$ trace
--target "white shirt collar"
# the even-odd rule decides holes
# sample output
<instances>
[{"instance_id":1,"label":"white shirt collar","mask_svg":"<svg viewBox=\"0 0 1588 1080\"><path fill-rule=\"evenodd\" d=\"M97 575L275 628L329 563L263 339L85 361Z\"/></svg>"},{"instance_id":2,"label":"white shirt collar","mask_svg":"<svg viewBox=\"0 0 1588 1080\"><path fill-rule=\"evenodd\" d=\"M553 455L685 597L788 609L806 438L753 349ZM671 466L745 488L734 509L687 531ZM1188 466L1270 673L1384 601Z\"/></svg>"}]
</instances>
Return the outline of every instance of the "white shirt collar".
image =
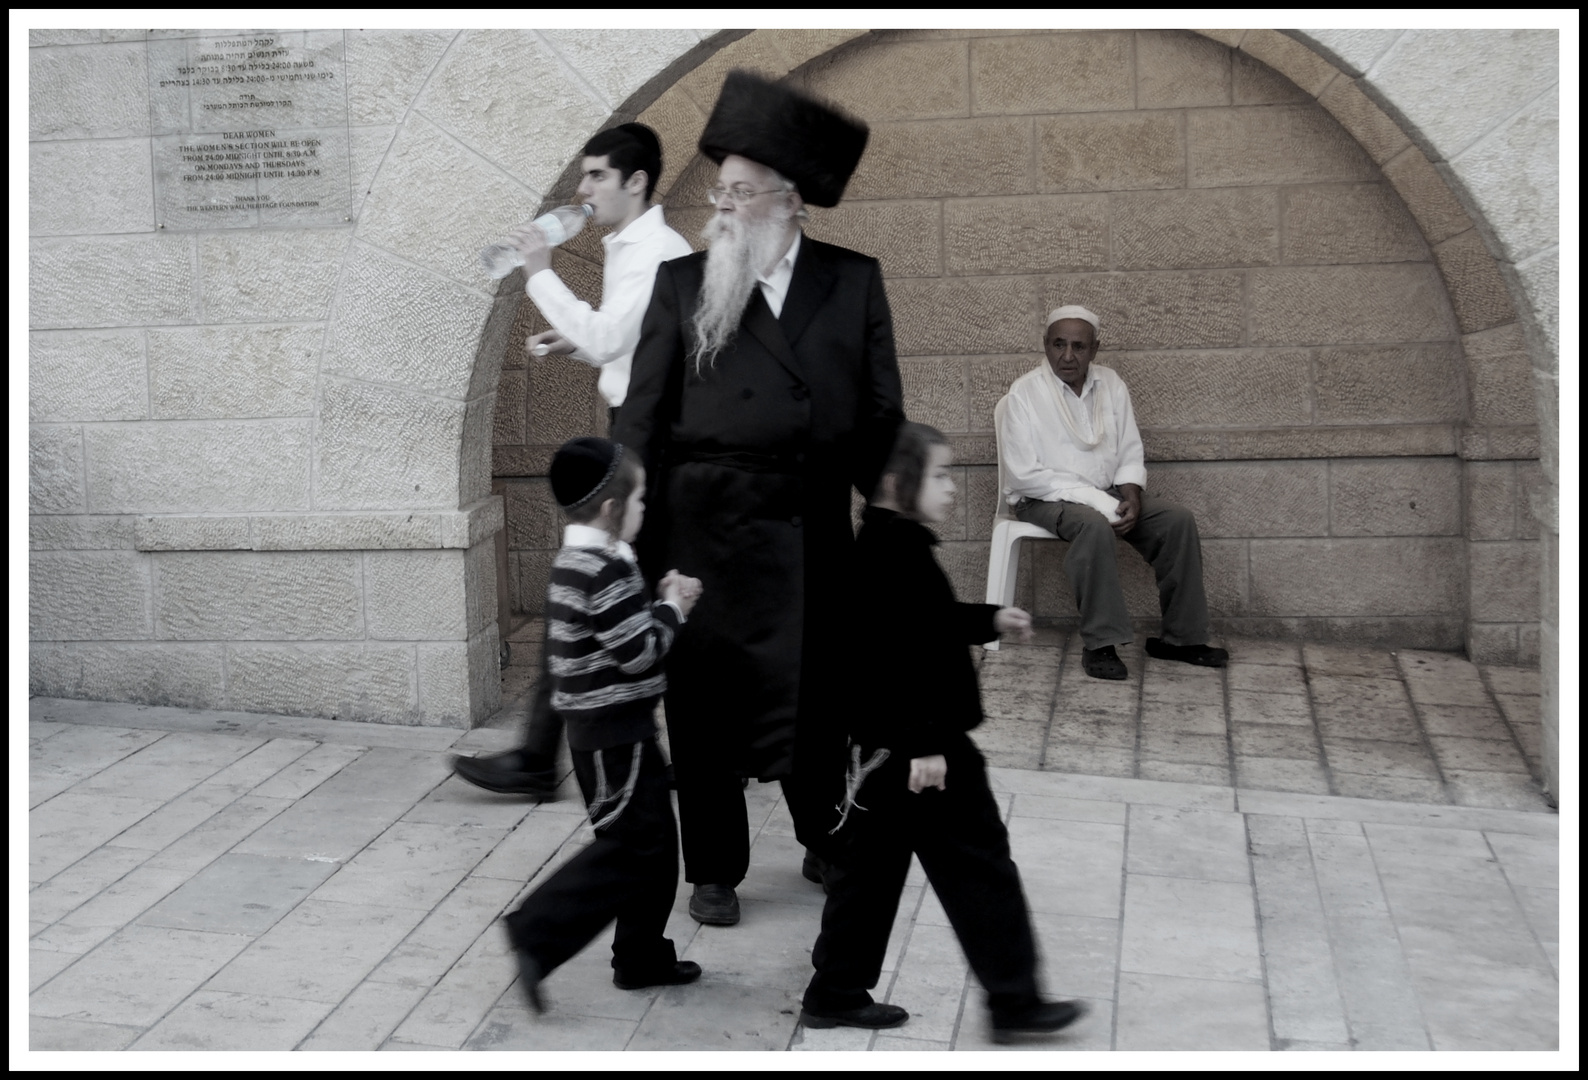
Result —
<instances>
[{"instance_id":1,"label":"white shirt collar","mask_svg":"<svg viewBox=\"0 0 1588 1080\"><path fill-rule=\"evenodd\" d=\"M603 245L609 247L617 243L637 243L652 235L656 230L664 225L662 205L658 204L653 206L618 233L610 233L602 238Z\"/></svg>"},{"instance_id":2,"label":"white shirt collar","mask_svg":"<svg viewBox=\"0 0 1588 1080\"><path fill-rule=\"evenodd\" d=\"M629 544L615 538L605 530L589 525L577 523L571 523L565 527L563 547L596 548L604 550L616 550L619 555L630 562L636 562L635 554Z\"/></svg>"},{"instance_id":3,"label":"white shirt collar","mask_svg":"<svg viewBox=\"0 0 1588 1080\"><path fill-rule=\"evenodd\" d=\"M797 230L787 251L768 273L759 275L757 280L776 286L783 284L791 277L802 239L802 232Z\"/></svg>"}]
</instances>

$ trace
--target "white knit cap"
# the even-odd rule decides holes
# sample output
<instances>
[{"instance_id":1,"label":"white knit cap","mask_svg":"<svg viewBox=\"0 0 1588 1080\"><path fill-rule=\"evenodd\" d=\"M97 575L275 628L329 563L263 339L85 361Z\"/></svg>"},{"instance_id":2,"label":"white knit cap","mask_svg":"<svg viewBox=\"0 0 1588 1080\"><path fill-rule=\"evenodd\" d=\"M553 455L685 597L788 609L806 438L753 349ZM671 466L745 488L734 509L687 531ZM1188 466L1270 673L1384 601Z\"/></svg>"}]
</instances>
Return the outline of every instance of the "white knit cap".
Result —
<instances>
[{"instance_id":1,"label":"white knit cap","mask_svg":"<svg viewBox=\"0 0 1588 1080\"><path fill-rule=\"evenodd\" d=\"M1100 318L1094 313L1081 305L1066 305L1054 309L1048 314L1047 325L1051 326L1054 322L1065 319L1078 319L1090 323L1094 329L1094 336L1100 332Z\"/></svg>"}]
</instances>

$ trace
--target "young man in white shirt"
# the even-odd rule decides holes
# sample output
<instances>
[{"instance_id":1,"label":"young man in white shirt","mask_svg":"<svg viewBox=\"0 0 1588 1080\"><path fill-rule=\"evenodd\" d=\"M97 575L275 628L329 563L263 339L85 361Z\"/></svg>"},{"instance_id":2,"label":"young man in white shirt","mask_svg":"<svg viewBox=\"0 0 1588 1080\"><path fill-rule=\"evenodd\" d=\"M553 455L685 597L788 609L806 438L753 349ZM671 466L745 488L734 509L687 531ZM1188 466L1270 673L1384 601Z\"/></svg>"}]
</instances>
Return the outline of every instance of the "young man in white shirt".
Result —
<instances>
[{"instance_id":1,"label":"young man in white shirt","mask_svg":"<svg viewBox=\"0 0 1588 1080\"><path fill-rule=\"evenodd\" d=\"M1209 618L1203 585L1199 533L1191 511L1147 494L1143 447L1124 380L1108 366L1092 366L1099 347L1100 318L1082 306L1065 306L1050 312L1043 342L1048 361L1012 384L998 437L1007 477L1004 496L1020 520L1034 523L1071 543L1064 562L1080 611L1084 670L1095 679L1125 679L1128 673L1115 648L1134 637L1118 574L1114 537L1123 538L1152 564L1159 585L1163 638L1147 638L1147 655L1211 667L1225 666L1228 652L1207 646Z\"/></svg>"},{"instance_id":2,"label":"young man in white shirt","mask_svg":"<svg viewBox=\"0 0 1588 1080\"><path fill-rule=\"evenodd\" d=\"M547 346L551 354L564 354L602 369L597 388L608 405L610 425L627 394L632 359L660 263L693 253L688 241L665 224L662 207L649 205L661 168L661 148L656 134L643 124L626 123L595 135L584 147L577 197L592 208L591 222L611 230L601 239L605 250L602 304L598 310L578 299L551 268L551 250L538 228L528 227L510 235L525 257L526 291L554 329L529 336L525 347ZM471 783L492 791L554 798L559 784L554 766L564 723L550 705L550 684L543 652L542 671L529 712L525 744L517 750L474 758L454 757L455 772Z\"/></svg>"},{"instance_id":3,"label":"young man in white shirt","mask_svg":"<svg viewBox=\"0 0 1588 1080\"><path fill-rule=\"evenodd\" d=\"M551 354L565 354L601 369L598 387L613 420L627 393L632 360L659 264L694 252L684 237L666 225L662 207L649 205L661 167L661 148L654 131L643 125L629 122L596 135L584 147L578 198L593 209L591 222L611 230L602 240L605 251L602 298L599 310L578 299L551 268L551 251L538 229L527 228L512 235L525 257L526 291L554 329L530 336L526 347L547 346Z\"/></svg>"}]
</instances>

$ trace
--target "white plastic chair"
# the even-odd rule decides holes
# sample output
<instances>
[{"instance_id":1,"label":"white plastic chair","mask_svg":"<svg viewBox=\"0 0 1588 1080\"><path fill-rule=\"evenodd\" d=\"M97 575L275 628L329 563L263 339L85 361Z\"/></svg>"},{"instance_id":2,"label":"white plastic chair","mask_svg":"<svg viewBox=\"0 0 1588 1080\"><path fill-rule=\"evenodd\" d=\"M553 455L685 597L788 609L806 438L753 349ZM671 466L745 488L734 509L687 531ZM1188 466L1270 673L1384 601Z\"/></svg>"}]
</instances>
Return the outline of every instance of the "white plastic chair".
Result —
<instances>
[{"instance_id":1,"label":"white plastic chair","mask_svg":"<svg viewBox=\"0 0 1588 1080\"><path fill-rule=\"evenodd\" d=\"M994 411L995 435L998 439L998 496L990 546L986 601L1001 608L1012 606L1019 565L1019 544L1022 539L1039 539L1058 540L1056 536L1039 526L1018 520L1005 498L1007 477L1001 440L1001 430L1008 399L1007 395L998 401ZM990 651L998 650L999 642L996 638L983 646Z\"/></svg>"}]
</instances>

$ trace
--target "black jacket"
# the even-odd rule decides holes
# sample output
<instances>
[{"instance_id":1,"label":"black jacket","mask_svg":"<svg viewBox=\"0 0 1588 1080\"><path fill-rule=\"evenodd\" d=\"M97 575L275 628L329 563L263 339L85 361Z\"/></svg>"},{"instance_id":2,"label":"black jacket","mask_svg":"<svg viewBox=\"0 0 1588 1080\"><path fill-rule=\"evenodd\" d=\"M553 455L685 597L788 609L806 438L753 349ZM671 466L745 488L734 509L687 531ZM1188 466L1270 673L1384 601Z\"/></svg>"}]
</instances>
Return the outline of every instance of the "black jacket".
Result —
<instances>
[{"instance_id":1,"label":"black jacket","mask_svg":"<svg viewBox=\"0 0 1588 1080\"><path fill-rule=\"evenodd\" d=\"M842 725L834 720L842 688L837 674L849 669L852 554L851 490L870 495L902 416L901 390L888 305L878 262L870 257L803 237L781 316L775 317L756 288L733 343L699 374L689 354L705 261L704 252L661 264L634 358L630 386L612 437L640 454L648 470L647 518L636 549L650 581L672 567L702 580L705 589L668 658L667 723L720 733L743 772L766 780L792 774L796 726L805 753L835 736L842 757Z\"/></svg>"},{"instance_id":2,"label":"black jacket","mask_svg":"<svg viewBox=\"0 0 1588 1080\"><path fill-rule=\"evenodd\" d=\"M857 591L856 617L877 629L866 637L861 655L866 671L859 677L850 733L867 754L881 746L907 759L942 753L951 736L971 730L983 720L977 675L967 646L994 640L997 606L957 602L950 583L931 551L937 540L925 526L888 510L867 506L856 546Z\"/></svg>"}]
</instances>

